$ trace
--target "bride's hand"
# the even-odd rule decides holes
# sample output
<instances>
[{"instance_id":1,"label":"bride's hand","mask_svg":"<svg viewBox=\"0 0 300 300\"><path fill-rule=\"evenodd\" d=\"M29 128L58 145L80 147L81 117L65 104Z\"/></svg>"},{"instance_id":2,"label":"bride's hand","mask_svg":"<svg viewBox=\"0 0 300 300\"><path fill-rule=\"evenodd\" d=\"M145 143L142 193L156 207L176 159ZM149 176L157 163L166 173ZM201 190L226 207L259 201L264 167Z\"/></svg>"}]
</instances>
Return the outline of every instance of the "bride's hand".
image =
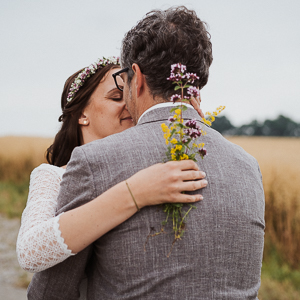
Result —
<instances>
[{"instance_id":1,"label":"bride's hand","mask_svg":"<svg viewBox=\"0 0 300 300\"><path fill-rule=\"evenodd\" d=\"M190 102L190 103L198 113L201 117L202 118L206 117L205 116L203 112L200 108L201 98L200 94L198 98L192 98Z\"/></svg>"},{"instance_id":2,"label":"bride's hand","mask_svg":"<svg viewBox=\"0 0 300 300\"><path fill-rule=\"evenodd\" d=\"M200 171L196 163L191 160L186 160L182 161L169 161L171 162L157 164L140 171L128 179L127 181L139 207L141 208L145 206L154 205L165 203L191 203L202 200L203 198L201 194L191 195L181 193L184 191L194 191L206 187L207 181L203 179L205 177L205 173Z\"/></svg>"}]
</instances>

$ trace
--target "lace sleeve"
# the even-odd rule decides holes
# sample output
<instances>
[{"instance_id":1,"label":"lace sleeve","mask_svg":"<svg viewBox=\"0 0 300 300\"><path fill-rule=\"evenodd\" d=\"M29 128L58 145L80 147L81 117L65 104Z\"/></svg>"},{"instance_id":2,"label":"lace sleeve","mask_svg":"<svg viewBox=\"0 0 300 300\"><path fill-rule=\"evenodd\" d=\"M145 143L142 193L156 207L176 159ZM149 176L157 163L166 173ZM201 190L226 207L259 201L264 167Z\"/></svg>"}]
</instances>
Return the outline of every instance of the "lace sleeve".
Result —
<instances>
[{"instance_id":1,"label":"lace sleeve","mask_svg":"<svg viewBox=\"0 0 300 300\"><path fill-rule=\"evenodd\" d=\"M19 262L22 268L30 272L38 272L44 270L57 264L74 254L69 250L62 237L59 227L59 216L55 217L57 198L60 186L63 170L53 166L43 164L32 172L30 179L29 193L26 207L22 215L21 226L17 241L17 254Z\"/></svg>"}]
</instances>

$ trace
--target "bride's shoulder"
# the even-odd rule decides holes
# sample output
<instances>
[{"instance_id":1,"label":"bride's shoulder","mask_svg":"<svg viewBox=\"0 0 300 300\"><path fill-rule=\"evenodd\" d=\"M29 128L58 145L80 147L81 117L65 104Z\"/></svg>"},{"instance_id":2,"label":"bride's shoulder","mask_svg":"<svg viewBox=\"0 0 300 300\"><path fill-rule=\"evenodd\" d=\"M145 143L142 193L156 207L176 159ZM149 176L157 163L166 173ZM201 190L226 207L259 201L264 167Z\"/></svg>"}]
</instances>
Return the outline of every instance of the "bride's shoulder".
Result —
<instances>
[{"instance_id":1,"label":"bride's shoulder","mask_svg":"<svg viewBox=\"0 0 300 300\"><path fill-rule=\"evenodd\" d=\"M61 178L65 171L65 169L52 165L44 163L34 169L31 174L31 177L34 177L38 175L42 176L46 175L55 177L59 177Z\"/></svg>"}]
</instances>

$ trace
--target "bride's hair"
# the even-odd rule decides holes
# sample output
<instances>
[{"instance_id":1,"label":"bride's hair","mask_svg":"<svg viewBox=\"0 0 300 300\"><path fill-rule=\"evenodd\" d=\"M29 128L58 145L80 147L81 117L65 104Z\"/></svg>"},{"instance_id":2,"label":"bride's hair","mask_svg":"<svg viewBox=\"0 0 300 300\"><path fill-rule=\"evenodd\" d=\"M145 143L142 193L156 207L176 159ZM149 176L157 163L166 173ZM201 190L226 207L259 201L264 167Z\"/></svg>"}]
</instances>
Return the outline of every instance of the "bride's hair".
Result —
<instances>
[{"instance_id":1,"label":"bride's hair","mask_svg":"<svg viewBox=\"0 0 300 300\"><path fill-rule=\"evenodd\" d=\"M61 128L56 135L53 144L46 150L46 158L49 164L60 167L67 164L75 147L82 145L82 141L83 141L81 129L78 121L85 107L89 104L90 98L92 94L108 71L115 68L119 68L119 65L111 64L97 69L96 73L86 80L83 86L78 91L73 98L71 102L67 102L68 95L72 84L79 73L85 69L80 70L68 78L64 86L61 101L62 114L59 118L59 120L62 124Z\"/></svg>"}]
</instances>

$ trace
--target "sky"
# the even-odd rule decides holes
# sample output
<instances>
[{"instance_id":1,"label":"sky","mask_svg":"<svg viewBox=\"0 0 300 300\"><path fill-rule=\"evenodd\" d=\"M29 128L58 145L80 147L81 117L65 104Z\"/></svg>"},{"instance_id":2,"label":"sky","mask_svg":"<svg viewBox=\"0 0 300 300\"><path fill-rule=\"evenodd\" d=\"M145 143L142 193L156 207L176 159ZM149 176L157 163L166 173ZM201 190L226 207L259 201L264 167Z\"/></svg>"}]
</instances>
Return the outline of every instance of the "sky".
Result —
<instances>
[{"instance_id":1,"label":"sky","mask_svg":"<svg viewBox=\"0 0 300 300\"><path fill-rule=\"evenodd\" d=\"M202 106L203 111L211 111L221 104L226 106L224 113L236 127L256 119L261 122L267 119L273 119L282 114L300 123L300 0L294 0L192 0L188 1L124 0L105 1L99 0L54 0L50 1L36 0L0 0L0 107L1 111L0 136L17 135L53 137L61 126L57 119L61 114L60 99L65 80L76 71L93 63L101 56L119 56L121 44L124 34L134 26L145 14L153 9L165 9L174 5L183 5L195 10L200 19L208 24L212 42L214 59L212 64L208 84L201 90Z\"/></svg>"}]
</instances>

